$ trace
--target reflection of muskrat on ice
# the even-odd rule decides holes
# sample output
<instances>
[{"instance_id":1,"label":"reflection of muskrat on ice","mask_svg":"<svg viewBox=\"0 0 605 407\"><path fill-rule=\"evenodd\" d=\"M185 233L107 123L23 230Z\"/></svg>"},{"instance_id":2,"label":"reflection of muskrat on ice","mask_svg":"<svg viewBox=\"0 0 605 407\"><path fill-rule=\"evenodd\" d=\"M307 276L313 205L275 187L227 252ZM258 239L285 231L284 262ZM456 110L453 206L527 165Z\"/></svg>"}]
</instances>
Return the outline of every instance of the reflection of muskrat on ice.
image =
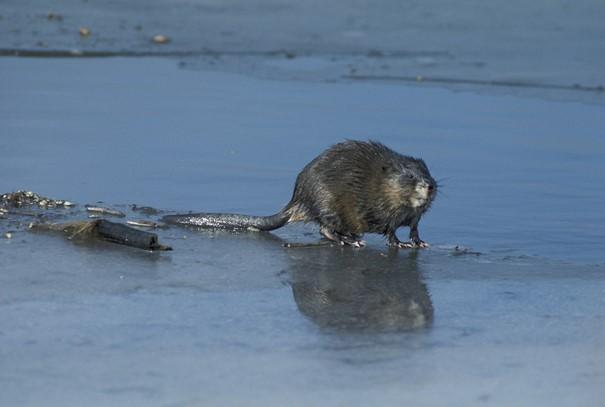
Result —
<instances>
[{"instance_id":1,"label":"reflection of muskrat on ice","mask_svg":"<svg viewBox=\"0 0 605 407\"><path fill-rule=\"evenodd\" d=\"M388 332L420 329L428 326L433 320L433 306L426 286L421 280L416 258L418 254L413 252L403 255L397 252L381 253L374 250L364 250L353 255L349 252L336 251L325 248L287 251L289 262L288 272L295 301L299 310L313 322L323 328L357 332Z\"/></svg>"},{"instance_id":2,"label":"reflection of muskrat on ice","mask_svg":"<svg viewBox=\"0 0 605 407\"><path fill-rule=\"evenodd\" d=\"M390 245L397 247L424 247L428 245L419 238L418 225L421 217L429 208L436 194L437 186L424 161L397 153L377 142L346 141L335 145L325 151L308 164L298 175L291 201L277 214L270 216L253 216L233 214L203 213L164 216L163 221L170 223L212 228L270 230L281 227L290 222L319 222L321 234L328 239L339 243L359 247L365 245L360 236L367 232L384 234L388 239ZM395 233L400 226L410 226L409 242L400 242Z\"/></svg>"}]
</instances>

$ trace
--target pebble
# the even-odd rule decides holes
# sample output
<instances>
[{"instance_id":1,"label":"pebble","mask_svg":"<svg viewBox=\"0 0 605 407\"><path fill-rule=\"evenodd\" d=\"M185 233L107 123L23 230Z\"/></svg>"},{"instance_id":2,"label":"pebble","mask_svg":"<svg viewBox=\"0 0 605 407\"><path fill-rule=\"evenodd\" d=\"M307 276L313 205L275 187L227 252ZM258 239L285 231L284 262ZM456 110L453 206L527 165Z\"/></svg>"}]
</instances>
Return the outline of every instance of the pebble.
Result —
<instances>
[{"instance_id":1,"label":"pebble","mask_svg":"<svg viewBox=\"0 0 605 407\"><path fill-rule=\"evenodd\" d=\"M47 16L47 19L53 21L62 21L63 19L62 15L53 12L49 12Z\"/></svg>"},{"instance_id":2,"label":"pebble","mask_svg":"<svg viewBox=\"0 0 605 407\"><path fill-rule=\"evenodd\" d=\"M166 36L162 35L155 35L153 38L153 42L157 44L165 44L169 42L170 42L170 38Z\"/></svg>"}]
</instances>

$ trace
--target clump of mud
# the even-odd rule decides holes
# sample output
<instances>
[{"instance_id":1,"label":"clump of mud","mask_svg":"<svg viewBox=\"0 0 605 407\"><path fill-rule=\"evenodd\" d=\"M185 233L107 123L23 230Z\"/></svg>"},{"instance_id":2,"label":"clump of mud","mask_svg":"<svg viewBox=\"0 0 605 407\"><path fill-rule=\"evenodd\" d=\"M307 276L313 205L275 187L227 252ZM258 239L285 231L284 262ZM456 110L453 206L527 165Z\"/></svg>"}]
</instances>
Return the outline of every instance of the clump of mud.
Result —
<instances>
[{"instance_id":1,"label":"clump of mud","mask_svg":"<svg viewBox=\"0 0 605 407\"><path fill-rule=\"evenodd\" d=\"M37 206L43 209L49 208L74 206L74 204L69 201L65 200L48 198L30 191L17 190L19 191L2 194L0 197L0 204L5 208L20 208L26 206Z\"/></svg>"},{"instance_id":2,"label":"clump of mud","mask_svg":"<svg viewBox=\"0 0 605 407\"><path fill-rule=\"evenodd\" d=\"M12 239L14 233L25 231L38 231L59 232L70 240L84 241L101 240L150 251L162 250L172 250L170 246L165 246L159 243L157 234L139 230L123 223L116 223L103 219L73 220L88 213L92 213L89 217L113 216L126 217L125 213L107 208L85 205L86 212L79 210L63 210L76 205L66 200L49 198L31 191L20 190L0 195L0 231L6 239ZM156 223L144 220L128 222L134 226L147 227L160 227ZM158 211L150 207L142 207L146 211Z\"/></svg>"}]
</instances>

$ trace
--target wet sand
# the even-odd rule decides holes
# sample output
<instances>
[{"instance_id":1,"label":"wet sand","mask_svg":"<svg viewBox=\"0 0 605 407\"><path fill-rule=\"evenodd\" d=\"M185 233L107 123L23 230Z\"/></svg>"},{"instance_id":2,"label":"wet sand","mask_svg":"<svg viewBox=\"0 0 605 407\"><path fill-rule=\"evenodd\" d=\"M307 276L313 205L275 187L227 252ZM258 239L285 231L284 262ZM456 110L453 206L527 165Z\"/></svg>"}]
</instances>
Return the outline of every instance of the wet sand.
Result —
<instances>
[{"instance_id":1,"label":"wet sand","mask_svg":"<svg viewBox=\"0 0 605 407\"><path fill-rule=\"evenodd\" d=\"M489 30L473 19L466 29L444 26L453 43L442 44L430 35L417 49L425 54L394 55L402 38L422 25L396 31L397 18L388 19L388 2L371 11L352 6L331 28L320 23L343 7L327 8L312 31L324 40L308 40L288 17L312 6L267 4L265 11L187 1L158 25L154 17L166 12L160 2L149 8L139 30L130 31L138 2L111 14L112 1L103 6L74 3L61 21L48 21L48 4L31 8L9 1L0 18L1 48L40 51L33 40L55 22L50 51L79 48L116 54L156 53L158 47L144 41L155 26L174 38L156 57L68 58L0 57L0 193L23 188L78 204L72 209L48 211L57 220L84 218L83 204L97 204L125 211L128 219L158 219L131 211L130 204L149 205L165 211L225 211L271 215L289 200L297 172L324 148L345 138L376 139L401 152L423 157L444 188L420 226L421 237L433 244L427 251L389 250L380 236L367 235L368 247L361 250L333 247L283 248L283 242L318 242L317 226L292 224L271 234L214 232L174 228L157 230L161 241L174 247L174 252L152 253L105 243L84 244L23 228L30 218L0 217L0 405L392 405L449 406L496 405L601 406L605 401L605 217L602 210L605 192L603 92L539 87L534 84L603 84L600 56L590 62L581 55L597 54L596 22L601 9L588 1L566 13L569 19L554 19L563 8L532 9L513 20L514 8L502 10L500 24ZM439 87L436 83L344 78L364 75L386 63L390 74L414 74L406 65L441 61L441 54L426 54L427 49L452 53L434 72L445 77L506 79L501 72L510 72L515 80L537 78L527 92L484 84ZM244 28L261 15L283 15L273 24L290 27L282 37L261 30L248 39L244 32L208 38L208 47L223 50L218 58L193 45L193 19L173 24L188 6L198 11L207 28L238 15ZM569 57L572 47L561 41L561 52L514 52L509 66L497 63L507 57L504 38L510 21L519 21L520 38L532 37L528 51L556 39L583 39L573 62ZM62 28L76 23L90 26L93 33L112 32L113 40L71 38ZM498 45L492 52L457 40L474 32ZM468 75L466 47L481 52L481 76ZM361 15L366 21L358 29L368 41L347 39ZM103 30L119 22L123 15L125 30ZM412 6L411 17L432 11ZM438 11L425 20L437 28ZM23 28L29 20L36 27L37 35ZM239 55L250 48L265 54ZM475 12L493 13L488 6Z\"/></svg>"}]
</instances>

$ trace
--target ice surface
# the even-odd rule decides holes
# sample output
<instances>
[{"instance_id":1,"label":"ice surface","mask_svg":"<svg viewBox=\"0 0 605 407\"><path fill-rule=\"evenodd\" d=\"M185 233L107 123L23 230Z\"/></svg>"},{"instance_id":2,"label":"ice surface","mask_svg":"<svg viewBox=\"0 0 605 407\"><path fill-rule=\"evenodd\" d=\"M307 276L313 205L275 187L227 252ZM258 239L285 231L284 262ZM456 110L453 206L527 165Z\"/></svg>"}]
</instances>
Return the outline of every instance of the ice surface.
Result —
<instances>
[{"instance_id":1,"label":"ice surface","mask_svg":"<svg viewBox=\"0 0 605 407\"><path fill-rule=\"evenodd\" d=\"M598 1L533 3L433 2L256 2L179 1L71 2L4 2L0 14L0 51L54 52L75 49L121 55L172 55L176 58L0 58L0 194L22 188L79 204L74 208L48 211L54 221L86 217L83 204L107 206L127 212L127 219L157 220L158 216L132 212L129 204L148 205L168 211L229 211L260 215L274 213L289 200L297 172L324 148L345 138L376 139L401 152L422 157L443 186L419 231L434 247L421 251L389 251L380 236L367 236L368 246L361 250L331 247L283 248L283 242L316 242L319 234L314 225L290 225L271 234L214 232L175 228L157 231L161 242L175 248L173 252L151 253L107 243L82 243L24 229L31 216L0 215L0 405L231 405L600 406L605 404L605 159L603 92L572 89L575 83L597 87L603 84L603 8ZM422 82L412 88L407 80L349 80L350 75L454 78L472 84L453 91ZM532 85L525 90L470 83L474 81L509 80ZM159 46L148 40L157 33L171 36L171 43ZM80 25L91 28L91 37L79 37ZM62 15L62 20L48 19L49 11ZM571 88L548 90L543 83Z\"/></svg>"}]
</instances>

